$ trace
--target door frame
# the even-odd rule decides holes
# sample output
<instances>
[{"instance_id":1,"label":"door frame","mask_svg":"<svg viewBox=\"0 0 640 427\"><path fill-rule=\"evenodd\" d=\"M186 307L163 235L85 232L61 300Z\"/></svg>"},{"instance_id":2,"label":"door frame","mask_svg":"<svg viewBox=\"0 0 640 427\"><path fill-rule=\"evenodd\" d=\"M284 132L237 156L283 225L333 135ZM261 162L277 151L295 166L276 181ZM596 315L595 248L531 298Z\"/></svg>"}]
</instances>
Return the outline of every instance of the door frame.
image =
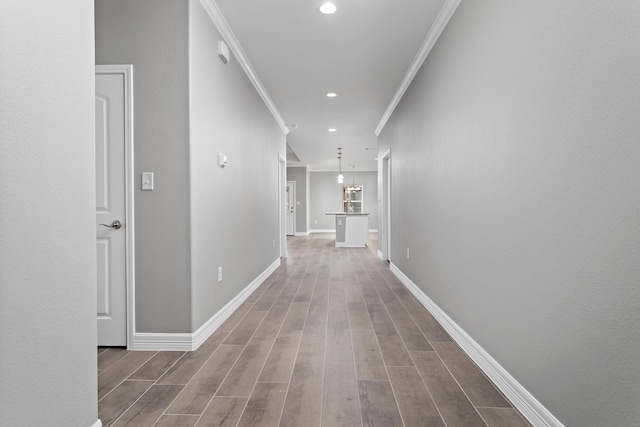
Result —
<instances>
[{"instance_id":1,"label":"door frame","mask_svg":"<svg viewBox=\"0 0 640 427\"><path fill-rule=\"evenodd\" d=\"M288 254L287 249L286 220L285 214L286 206L285 195L286 187L285 189L286 181L286 159L280 152L278 155L278 188L276 200L278 205L279 219L279 229L280 251L280 258L287 258Z\"/></svg>"},{"instance_id":2,"label":"door frame","mask_svg":"<svg viewBox=\"0 0 640 427\"><path fill-rule=\"evenodd\" d=\"M292 219L293 225L293 232L292 236L296 236L296 210L297 212L296 205L296 181L286 181L286 186L290 186L290 190L292 195L293 205L292 204L293 210L293 221ZM288 232L287 235L289 235ZM288 211L287 214L288 216Z\"/></svg>"},{"instance_id":3,"label":"door frame","mask_svg":"<svg viewBox=\"0 0 640 427\"><path fill-rule=\"evenodd\" d=\"M391 151L389 148L382 157L382 219L381 223L382 227L382 245L380 253L381 258L385 261L391 261Z\"/></svg>"},{"instance_id":4,"label":"door frame","mask_svg":"<svg viewBox=\"0 0 640 427\"><path fill-rule=\"evenodd\" d=\"M108 74L119 74L123 76L124 82L124 104L125 118L124 122L125 130L125 216L124 220L125 242L125 265L126 273L125 277L126 297L125 306L126 318L126 343L127 349L131 349L135 330L135 223L134 194L135 187L134 172L134 132L133 87L133 64L114 64L112 65L95 65L95 75Z\"/></svg>"}]
</instances>

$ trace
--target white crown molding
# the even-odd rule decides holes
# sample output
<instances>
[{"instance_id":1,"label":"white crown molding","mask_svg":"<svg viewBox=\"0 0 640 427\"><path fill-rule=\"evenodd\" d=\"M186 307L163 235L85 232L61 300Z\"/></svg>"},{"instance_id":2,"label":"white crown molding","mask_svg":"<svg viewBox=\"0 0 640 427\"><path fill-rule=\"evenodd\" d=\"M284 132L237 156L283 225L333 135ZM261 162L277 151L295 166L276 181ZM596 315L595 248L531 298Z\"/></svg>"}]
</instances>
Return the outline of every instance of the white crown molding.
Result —
<instances>
[{"instance_id":1,"label":"white crown molding","mask_svg":"<svg viewBox=\"0 0 640 427\"><path fill-rule=\"evenodd\" d=\"M538 427L564 427L562 423L550 412L532 395L505 369L433 301L395 265L391 262L390 269L405 286L436 319L451 336L454 340L476 364L494 383L533 426Z\"/></svg>"},{"instance_id":2,"label":"white crown molding","mask_svg":"<svg viewBox=\"0 0 640 427\"><path fill-rule=\"evenodd\" d=\"M446 0L439 12L434 22L406 74L390 103L385 111L375 131L375 135L379 136L387 122L408 88L417 73L431 50L435 44L462 0Z\"/></svg>"},{"instance_id":3,"label":"white crown molding","mask_svg":"<svg viewBox=\"0 0 640 427\"><path fill-rule=\"evenodd\" d=\"M252 83L270 111L278 124L286 135L290 132L285 124L285 122L252 66L249 60L232 31L229 25L218 6L215 0L199 0L207 12L216 27Z\"/></svg>"},{"instance_id":4,"label":"white crown molding","mask_svg":"<svg viewBox=\"0 0 640 427\"><path fill-rule=\"evenodd\" d=\"M135 333L131 350L160 351L192 351L198 349L203 342L220 327L251 294L280 266L281 262L279 258L264 271L236 296L219 311L193 333Z\"/></svg>"}]
</instances>

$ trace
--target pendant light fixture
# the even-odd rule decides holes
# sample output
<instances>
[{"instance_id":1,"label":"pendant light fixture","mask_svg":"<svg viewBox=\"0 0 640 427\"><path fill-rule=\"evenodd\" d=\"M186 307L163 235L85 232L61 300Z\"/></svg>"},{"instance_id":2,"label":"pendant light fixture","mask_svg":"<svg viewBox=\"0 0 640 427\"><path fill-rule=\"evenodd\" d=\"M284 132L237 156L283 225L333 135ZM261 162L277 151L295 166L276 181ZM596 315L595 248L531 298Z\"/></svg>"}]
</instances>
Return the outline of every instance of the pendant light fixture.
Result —
<instances>
[{"instance_id":1,"label":"pendant light fixture","mask_svg":"<svg viewBox=\"0 0 640 427\"><path fill-rule=\"evenodd\" d=\"M338 183L342 184L344 181L344 177L342 173L341 166L342 148L340 147L339 146L338 151L339 168Z\"/></svg>"}]
</instances>

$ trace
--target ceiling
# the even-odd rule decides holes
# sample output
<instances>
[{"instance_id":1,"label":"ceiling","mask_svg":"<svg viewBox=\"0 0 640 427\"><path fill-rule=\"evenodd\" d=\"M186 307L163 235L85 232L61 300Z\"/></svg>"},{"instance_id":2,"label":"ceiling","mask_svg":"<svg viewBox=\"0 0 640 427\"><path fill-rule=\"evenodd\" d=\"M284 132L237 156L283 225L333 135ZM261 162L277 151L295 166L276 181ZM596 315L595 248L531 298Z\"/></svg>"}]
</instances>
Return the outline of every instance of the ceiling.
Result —
<instances>
[{"instance_id":1,"label":"ceiling","mask_svg":"<svg viewBox=\"0 0 640 427\"><path fill-rule=\"evenodd\" d=\"M338 9L333 15L324 15L319 10L322 0L216 0L216 4L239 48L234 53L252 69L272 103L272 111L279 115L289 132L287 136L289 166L308 165L311 170L338 170L337 147L343 147L342 167L349 171L354 164L357 170L376 170L377 142L376 131L414 62L445 4L445 0L332 0ZM329 92L338 93L336 98L327 98Z\"/></svg>"}]
</instances>

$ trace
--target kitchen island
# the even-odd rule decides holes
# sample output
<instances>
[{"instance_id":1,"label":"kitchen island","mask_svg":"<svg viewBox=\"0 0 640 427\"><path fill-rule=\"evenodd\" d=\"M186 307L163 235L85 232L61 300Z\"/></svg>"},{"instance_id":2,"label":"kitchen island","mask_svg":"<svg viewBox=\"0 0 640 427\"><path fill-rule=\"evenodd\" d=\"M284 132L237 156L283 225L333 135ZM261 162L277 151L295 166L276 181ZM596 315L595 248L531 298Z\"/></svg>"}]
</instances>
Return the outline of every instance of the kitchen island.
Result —
<instances>
[{"instance_id":1,"label":"kitchen island","mask_svg":"<svg viewBox=\"0 0 640 427\"><path fill-rule=\"evenodd\" d=\"M365 247L368 239L368 219L369 213L361 213L327 212L326 215L335 215L336 219L336 234L335 247Z\"/></svg>"}]
</instances>

